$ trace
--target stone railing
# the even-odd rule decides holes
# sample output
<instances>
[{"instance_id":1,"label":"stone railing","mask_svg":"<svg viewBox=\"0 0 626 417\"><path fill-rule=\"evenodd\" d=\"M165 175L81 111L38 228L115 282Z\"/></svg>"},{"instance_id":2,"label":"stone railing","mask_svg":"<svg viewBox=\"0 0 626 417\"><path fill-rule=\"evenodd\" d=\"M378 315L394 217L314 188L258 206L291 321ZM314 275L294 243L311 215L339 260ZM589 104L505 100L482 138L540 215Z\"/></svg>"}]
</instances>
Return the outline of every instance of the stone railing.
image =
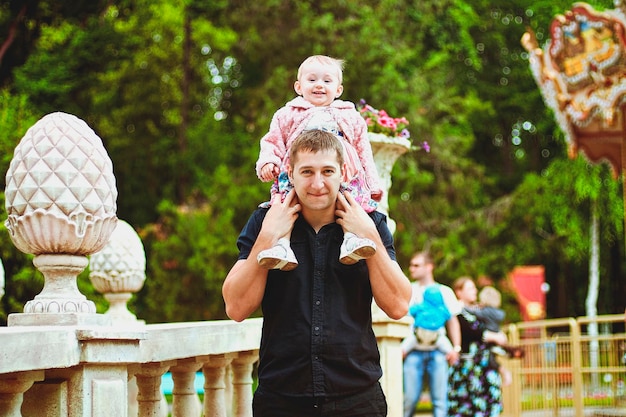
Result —
<instances>
[{"instance_id":1,"label":"stone railing","mask_svg":"<svg viewBox=\"0 0 626 417\"><path fill-rule=\"evenodd\" d=\"M251 416L253 368L258 356L262 319L248 319L241 323L222 321L123 326L11 326L0 330L2 345L0 356L0 417L58 417L167 416L169 407L174 417L209 416ZM389 403L389 416L402 416L402 380L399 342L406 330L404 323L387 320L374 325L378 337L384 371L383 384ZM174 384L170 407L163 400L161 385L162 376L170 371ZM204 379L202 404L199 399L194 384L197 372L202 372Z\"/></svg>"},{"instance_id":2,"label":"stone railing","mask_svg":"<svg viewBox=\"0 0 626 417\"><path fill-rule=\"evenodd\" d=\"M0 329L0 417L76 417L161 416L190 417L197 416L236 417L251 416L254 365L258 359L262 319L248 319L241 323L225 321L155 324L146 325L127 309L126 303L143 285L145 278L145 256L141 242L131 226L116 217L117 192L111 162L98 136L80 119L64 113L54 113L44 117L30 128L17 147L9 168L5 193L8 218L6 224L13 242L19 250L34 255L33 265L44 275L44 288L34 299L27 302L23 312L9 315L7 327ZM389 417L402 416L402 369L400 341L408 331L407 321L392 321L373 305L372 315L384 372L381 382L389 403ZM95 304L78 291L76 278L90 263L90 280L111 304L106 314L96 314ZM171 406L164 399L161 381L166 372L171 373L173 385ZM374 157L388 169L403 151L379 152ZM204 378L201 401L194 383L200 371Z\"/></svg>"},{"instance_id":3,"label":"stone railing","mask_svg":"<svg viewBox=\"0 0 626 417\"><path fill-rule=\"evenodd\" d=\"M125 326L20 326L4 328L0 333L3 347L0 359L0 416L50 417L63 416L111 417L133 415L144 416L167 416L167 406L162 400L161 385L162 375L170 371L174 381L172 416L200 416L199 401L194 384L197 371L204 373L204 402L202 409L204 416L250 416L253 364L257 361L261 319L251 319L241 323L225 321Z\"/></svg>"}]
</instances>

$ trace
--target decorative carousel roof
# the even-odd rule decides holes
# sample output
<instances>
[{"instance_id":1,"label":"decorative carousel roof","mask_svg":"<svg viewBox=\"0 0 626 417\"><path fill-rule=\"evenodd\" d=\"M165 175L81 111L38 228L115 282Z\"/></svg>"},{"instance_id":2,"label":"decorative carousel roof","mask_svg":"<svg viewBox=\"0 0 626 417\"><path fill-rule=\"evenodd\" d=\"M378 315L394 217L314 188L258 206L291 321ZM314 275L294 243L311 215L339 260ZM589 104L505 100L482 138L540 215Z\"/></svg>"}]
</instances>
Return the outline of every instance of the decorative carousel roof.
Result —
<instances>
[{"instance_id":1,"label":"decorative carousel roof","mask_svg":"<svg viewBox=\"0 0 626 417\"><path fill-rule=\"evenodd\" d=\"M625 111L623 105L626 100L626 18L623 8L597 12L587 3L575 3L571 10L562 15L555 16L550 28L550 39L541 50L532 31L526 32L522 38L522 44L528 50L531 70L546 103L554 111L557 122L566 136L571 157L581 149L591 161L609 160L615 171L621 171L621 146L626 134Z\"/></svg>"}]
</instances>

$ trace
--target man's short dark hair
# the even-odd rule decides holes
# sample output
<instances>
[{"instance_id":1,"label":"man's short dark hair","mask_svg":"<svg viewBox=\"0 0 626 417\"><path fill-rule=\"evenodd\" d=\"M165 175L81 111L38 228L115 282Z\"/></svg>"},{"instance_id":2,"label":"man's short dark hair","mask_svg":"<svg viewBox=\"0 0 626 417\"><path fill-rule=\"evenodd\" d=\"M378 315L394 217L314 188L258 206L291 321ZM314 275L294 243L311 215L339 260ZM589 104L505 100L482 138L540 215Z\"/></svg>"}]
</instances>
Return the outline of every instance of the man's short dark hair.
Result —
<instances>
[{"instance_id":1,"label":"man's short dark hair","mask_svg":"<svg viewBox=\"0 0 626 417\"><path fill-rule=\"evenodd\" d=\"M332 133L322 130L306 130L299 135L293 142L290 147L289 154L289 159L292 166L296 163L298 152L309 152L316 153L324 151L334 151L337 155L337 160L342 167L344 163L344 150L343 145L340 140Z\"/></svg>"}]
</instances>

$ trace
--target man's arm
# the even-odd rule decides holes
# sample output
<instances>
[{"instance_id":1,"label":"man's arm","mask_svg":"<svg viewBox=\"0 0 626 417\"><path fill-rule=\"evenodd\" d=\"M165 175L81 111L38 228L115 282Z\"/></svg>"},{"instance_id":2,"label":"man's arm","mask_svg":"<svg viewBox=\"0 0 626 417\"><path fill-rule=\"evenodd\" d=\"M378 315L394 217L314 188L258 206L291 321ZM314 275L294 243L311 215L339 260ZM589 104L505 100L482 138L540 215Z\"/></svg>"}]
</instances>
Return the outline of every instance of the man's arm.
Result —
<instances>
[{"instance_id":1,"label":"man's arm","mask_svg":"<svg viewBox=\"0 0 626 417\"><path fill-rule=\"evenodd\" d=\"M400 319L407 314L412 291L410 283L396 261L392 260L388 253L374 222L365 211L354 199L349 193L339 193L338 198L339 205L336 211L337 221L343 228L359 236L371 239L378 246L375 254L366 260L369 272L373 296L377 305L392 319Z\"/></svg>"},{"instance_id":2,"label":"man's arm","mask_svg":"<svg viewBox=\"0 0 626 417\"><path fill-rule=\"evenodd\" d=\"M247 258L238 260L228 274L223 284L222 292L225 303L227 316L236 321L242 321L255 311L261 304L264 294L267 280L268 270L260 266L257 261L257 256L259 252L272 246L282 237L287 236L291 231L301 206L294 201L295 192L293 191L288 194L284 202L280 203L280 195L276 194L272 200L272 204L265 217L260 231L252 248Z\"/></svg>"},{"instance_id":3,"label":"man's arm","mask_svg":"<svg viewBox=\"0 0 626 417\"><path fill-rule=\"evenodd\" d=\"M446 354L446 358L451 365L457 362L459 358L461 342L461 333L460 324L457 316L452 315L446 324L447 335L453 345L454 349Z\"/></svg>"},{"instance_id":4,"label":"man's arm","mask_svg":"<svg viewBox=\"0 0 626 417\"><path fill-rule=\"evenodd\" d=\"M375 255L366 260L370 275L370 281L375 302L391 319L399 319L405 316L408 311L411 294L411 289L410 282L404 274L397 262L391 259L384 246L377 232L376 235L362 235L373 240L380 249L376 251Z\"/></svg>"},{"instance_id":5,"label":"man's arm","mask_svg":"<svg viewBox=\"0 0 626 417\"><path fill-rule=\"evenodd\" d=\"M260 267L256 261L256 258L252 252L249 258L237 261L231 269L224 282L222 292L225 303L227 316L232 319L239 322L250 316L260 305L264 294L268 270ZM257 254L259 250L253 250Z\"/></svg>"}]
</instances>

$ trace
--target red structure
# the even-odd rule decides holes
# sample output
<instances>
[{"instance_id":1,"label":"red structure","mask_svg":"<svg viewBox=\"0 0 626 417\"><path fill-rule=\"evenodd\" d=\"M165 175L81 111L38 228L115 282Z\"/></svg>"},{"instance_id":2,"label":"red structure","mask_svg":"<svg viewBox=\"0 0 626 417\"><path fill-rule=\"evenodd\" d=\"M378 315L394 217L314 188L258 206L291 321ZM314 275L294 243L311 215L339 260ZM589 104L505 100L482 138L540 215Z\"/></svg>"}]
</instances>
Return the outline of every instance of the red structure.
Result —
<instances>
[{"instance_id":1,"label":"red structure","mask_svg":"<svg viewBox=\"0 0 626 417\"><path fill-rule=\"evenodd\" d=\"M518 266L509 274L509 279L517 300L520 306L520 310L523 321L528 321L544 319L546 316L546 294L545 271L543 266Z\"/></svg>"}]
</instances>

